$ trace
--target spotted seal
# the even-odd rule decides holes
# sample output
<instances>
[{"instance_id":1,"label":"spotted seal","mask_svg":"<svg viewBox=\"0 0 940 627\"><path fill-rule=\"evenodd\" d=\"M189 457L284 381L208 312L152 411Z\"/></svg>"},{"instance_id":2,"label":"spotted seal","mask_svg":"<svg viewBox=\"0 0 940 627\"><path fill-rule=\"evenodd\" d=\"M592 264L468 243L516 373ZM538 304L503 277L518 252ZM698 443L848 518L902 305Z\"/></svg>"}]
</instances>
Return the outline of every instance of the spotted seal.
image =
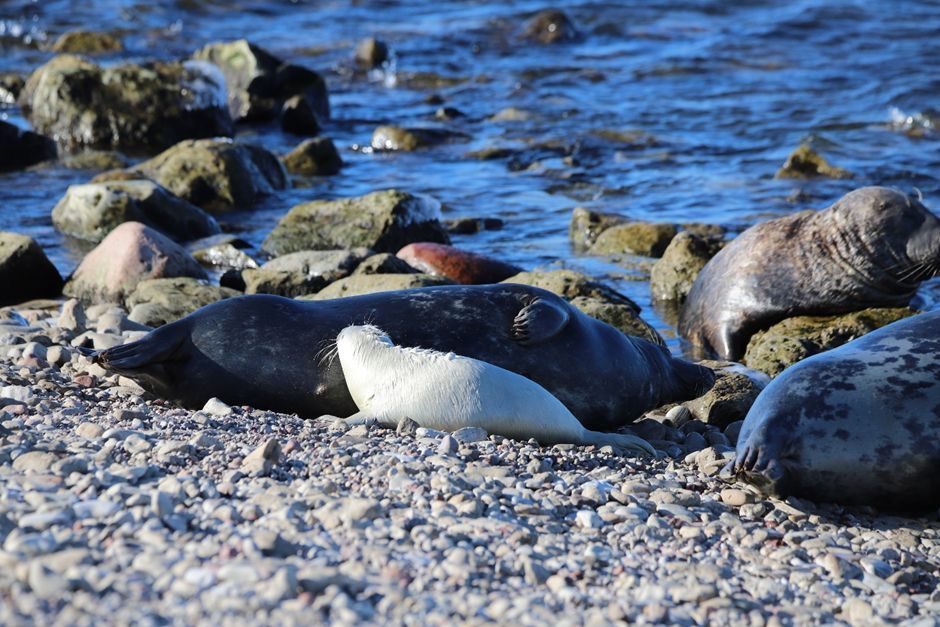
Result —
<instances>
[{"instance_id":1,"label":"spotted seal","mask_svg":"<svg viewBox=\"0 0 940 627\"><path fill-rule=\"evenodd\" d=\"M741 360L752 334L791 316L837 314L872 307L894 307L907 305L922 281L940 273L940 220L918 201L894 190L881 187L866 187L851 192L823 211L807 211L758 224L738 236L705 265L695 282L680 313L679 330L682 336L727 360Z\"/></svg>"},{"instance_id":2,"label":"spotted seal","mask_svg":"<svg viewBox=\"0 0 940 627\"><path fill-rule=\"evenodd\" d=\"M348 418L353 423L373 419L384 426L393 427L407 417L424 427L452 431L465 427L480 427L491 433L522 440L533 438L542 444L570 443L577 444L612 445L638 453L656 455L651 446L640 438L630 435L587 430L562 403L542 387L525 377L482 361L454 354L425 349L396 346L388 335L374 325L357 325L345 328L338 335L336 349L348 389L360 412Z\"/></svg>"},{"instance_id":3,"label":"spotted seal","mask_svg":"<svg viewBox=\"0 0 940 627\"><path fill-rule=\"evenodd\" d=\"M735 460L727 470L777 496L795 495L813 500L905 510L923 510L940 507L940 310L900 320L833 350L809 358L785 370L763 390L748 413L739 436Z\"/></svg>"},{"instance_id":4,"label":"spotted seal","mask_svg":"<svg viewBox=\"0 0 940 627\"><path fill-rule=\"evenodd\" d=\"M442 286L371 294L324 301L300 301L268 295L243 296L213 303L180 320L157 329L136 342L100 351L86 351L99 365L134 379L153 394L188 407L199 407L214 395L230 404L244 405L313 417L328 414L346 417L358 410L347 389L340 364L321 357L344 327L369 322L383 329L401 345L451 352L485 361L535 381L560 400L588 429L612 430L665 403L696 397L711 387L715 376L709 369L672 357L664 348L625 334L584 314L553 293L527 285L499 284L475 286Z\"/></svg>"}]
</instances>

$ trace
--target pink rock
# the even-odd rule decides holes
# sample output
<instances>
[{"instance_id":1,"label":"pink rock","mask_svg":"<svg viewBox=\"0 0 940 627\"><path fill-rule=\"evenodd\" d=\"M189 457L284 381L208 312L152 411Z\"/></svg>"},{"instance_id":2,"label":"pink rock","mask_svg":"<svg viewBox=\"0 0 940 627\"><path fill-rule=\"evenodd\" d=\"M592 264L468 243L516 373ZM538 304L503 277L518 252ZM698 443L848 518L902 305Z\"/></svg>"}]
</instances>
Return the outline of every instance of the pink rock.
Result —
<instances>
[{"instance_id":1,"label":"pink rock","mask_svg":"<svg viewBox=\"0 0 940 627\"><path fill-rule=\"evenodd\" d=\"M479 284L496 283L522 272L521 268L483 255L461 250L452 246L427 242L408 244L398 251L396 256L422 272L446 277L460 284Z\"/></svg>"},{"instance_id":2,"label":"pink rock","mask_svg":"<svg viewBox=\"0 0 940 627\"><path fill-rule=\"evenodd\" d=\"M183 276L203 279L207 278L204 270L183 248L160 233L138 222L126 222L113 229L102 242L86 256L70 278L63 291L67 295L89 302L120 302L131 293L141 280Z\"/></svg>"}]
</instances>

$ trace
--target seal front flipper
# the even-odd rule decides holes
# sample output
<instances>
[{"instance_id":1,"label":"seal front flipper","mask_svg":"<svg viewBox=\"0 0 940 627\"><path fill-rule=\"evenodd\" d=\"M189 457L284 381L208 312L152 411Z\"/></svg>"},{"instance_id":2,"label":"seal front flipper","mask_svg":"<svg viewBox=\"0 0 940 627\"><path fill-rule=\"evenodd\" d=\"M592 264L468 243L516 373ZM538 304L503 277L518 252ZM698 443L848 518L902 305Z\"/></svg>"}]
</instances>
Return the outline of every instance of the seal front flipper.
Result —
<instances>
[{"instance_id":1,"label":"seal front flipper","mask_svg":"<svg viewBox=\"0 0 940 627\"><path fill-rule=\"evenodd\" d=\"M514 318L510 333L511 338L523 346L536 344L547 341L561 332L570 320L570 315L567 309L556 303L537 297L522 308Z\"/></svg>"}]
</instances>

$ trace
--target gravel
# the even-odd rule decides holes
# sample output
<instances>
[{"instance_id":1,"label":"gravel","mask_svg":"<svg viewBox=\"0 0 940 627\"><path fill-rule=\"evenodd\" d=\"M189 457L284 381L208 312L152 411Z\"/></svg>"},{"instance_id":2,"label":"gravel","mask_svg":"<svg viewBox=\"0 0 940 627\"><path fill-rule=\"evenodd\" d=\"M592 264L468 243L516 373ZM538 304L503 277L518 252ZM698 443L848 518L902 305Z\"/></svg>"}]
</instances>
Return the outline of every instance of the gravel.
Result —
<instances>
[{"instance_id":1,"label":"gravel","mask_svg":"<svg viewBox=\"0 0 940 627\"><path fill-rule=\"evenodd\" d=\"M351 428L338 420L311 420L212 401L198 411L176 408L148 396L130 380L103 372L77 355L72 342L88 329L120 330L119 341L138 336L112 308L102 309L106 325L74 305L17 309L23 320L0 311L0 623L344 623L451 624L455 623L602 624L613 622L752 625L826 623L940 625L940 525L936 520L893 517L869 510L764 498L747 485L723 483L717 473L730 457L735 434L687 421L689 416L657 414L636 430L653 434L661 453L656 459L628 458L610 447L540 446L469 430L450 435L404 423L394 430L366 424ZM33 342L62 359L60 366L45 360Z\"/></svg>"}]
</instances>

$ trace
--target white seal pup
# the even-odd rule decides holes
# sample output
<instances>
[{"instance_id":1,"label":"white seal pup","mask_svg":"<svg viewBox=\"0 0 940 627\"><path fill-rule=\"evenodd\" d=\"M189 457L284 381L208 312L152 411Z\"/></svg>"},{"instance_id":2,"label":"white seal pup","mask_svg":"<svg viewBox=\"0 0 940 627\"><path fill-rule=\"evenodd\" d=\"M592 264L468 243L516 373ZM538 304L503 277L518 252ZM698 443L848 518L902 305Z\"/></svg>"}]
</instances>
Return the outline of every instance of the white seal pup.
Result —
<instances>
[{"instance_id":1,"label":"white seal pup","mask_svg":"<svg viewBox=\"0 0 940 627\"><path fill-rule=\"evenodd\" d=\"M347 419L350 423L374 419L383 426L394 427L403 419L410 418L423 427L449 431L471 426L483 428L488 432L522 440L533 438L543 444L563 443L609 445L652 455L656 453L647 442L635 436L591 431L585 428L559 400L534 381L486 362L471 358L427 349L398 347L380 328L369 325L345 327L337 336L337 352L349 391L360 411Z\"/></svg>"}]
</instances>

